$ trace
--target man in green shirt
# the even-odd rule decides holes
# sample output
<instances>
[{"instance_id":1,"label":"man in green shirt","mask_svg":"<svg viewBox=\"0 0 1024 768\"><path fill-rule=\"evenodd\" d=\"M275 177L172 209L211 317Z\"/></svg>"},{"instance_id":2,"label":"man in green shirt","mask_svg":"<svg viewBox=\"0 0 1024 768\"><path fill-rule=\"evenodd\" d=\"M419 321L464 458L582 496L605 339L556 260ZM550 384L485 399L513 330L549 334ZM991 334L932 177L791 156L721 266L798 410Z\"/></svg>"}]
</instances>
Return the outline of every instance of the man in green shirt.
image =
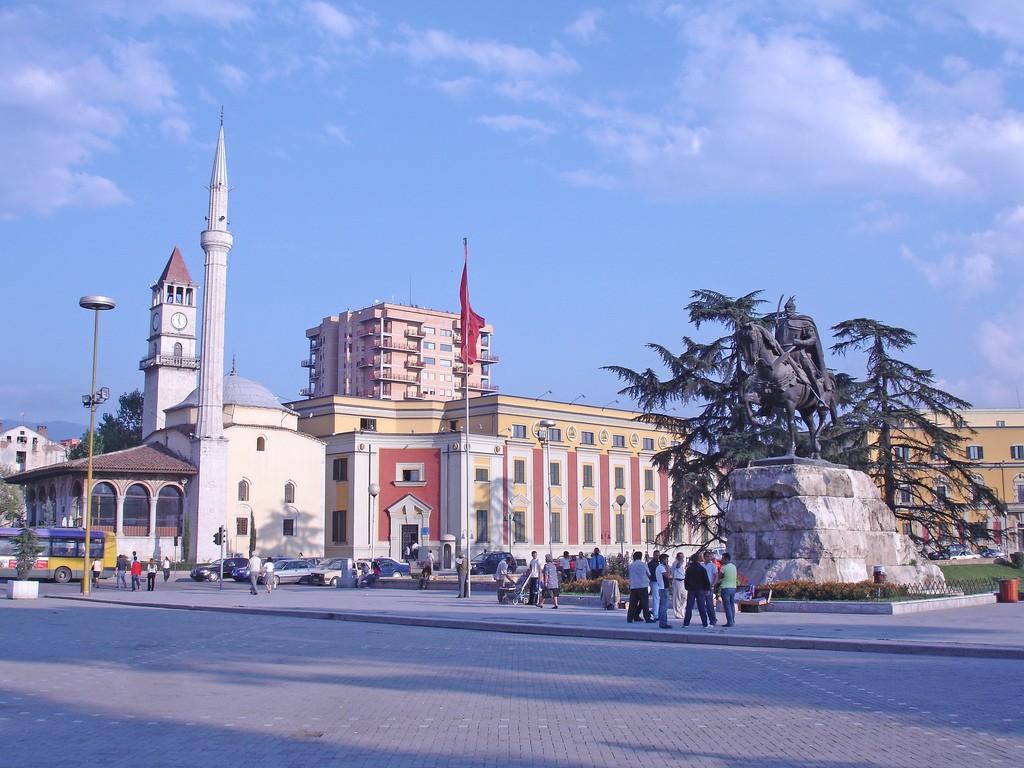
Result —
<instances>
[{"instance_id":1,"label":"man in green shirt","mask_svg":"<svg viewBox=\"0 0 1024 768\"><path fill-rule=\"evenodd\" d=\"M735 596L737 585L737 570L735 565L731 563L731 556L728 552L722 555L722 565L719 577L720 594L726 618L725 627L733 627L735 623Z\"/></svg>"}]
</instances>

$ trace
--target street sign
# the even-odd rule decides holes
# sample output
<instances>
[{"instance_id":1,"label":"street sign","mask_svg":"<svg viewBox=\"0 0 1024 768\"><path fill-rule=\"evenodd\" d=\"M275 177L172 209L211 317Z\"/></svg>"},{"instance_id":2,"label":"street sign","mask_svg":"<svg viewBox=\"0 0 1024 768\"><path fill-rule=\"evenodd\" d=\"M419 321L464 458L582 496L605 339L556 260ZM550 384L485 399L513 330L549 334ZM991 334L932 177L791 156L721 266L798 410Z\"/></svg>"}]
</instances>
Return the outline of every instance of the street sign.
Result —
<instances>
[{"instance_id":1,"label":"street sign","mask_svg":"<svg viewBox=\"0 0 1024 768\"><path fill-rule=\"evenodd\" d=\"M427 526L421 528L421 535L424 536L428 536L429 534L429 527L425 527Z\"/></svg>"}]
</instances>

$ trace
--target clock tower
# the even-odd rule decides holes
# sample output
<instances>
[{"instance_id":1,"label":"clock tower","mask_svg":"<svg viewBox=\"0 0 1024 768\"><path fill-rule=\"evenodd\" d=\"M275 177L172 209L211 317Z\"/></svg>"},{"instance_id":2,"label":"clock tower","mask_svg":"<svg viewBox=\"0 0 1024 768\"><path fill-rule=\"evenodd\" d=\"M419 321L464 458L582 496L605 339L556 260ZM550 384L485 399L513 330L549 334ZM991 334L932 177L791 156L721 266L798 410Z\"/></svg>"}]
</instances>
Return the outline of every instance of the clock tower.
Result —
<instances>
[{"instance_id":1,"label":"clock tower","mask_svg":"<svg viewBox=\"0 0 1024 768\"><path fill-rule=\"evenodd\" d=\"M196 324L198 287L193 281L179 250L175 247L161 275L152 287L152 293L147 357L140 362L140 369L144 371L145 379L143 423L143 438L164 427L166 409L183 401L196 388L196 374L199 364L196 354Z\"/></svg>"}]
</instances>

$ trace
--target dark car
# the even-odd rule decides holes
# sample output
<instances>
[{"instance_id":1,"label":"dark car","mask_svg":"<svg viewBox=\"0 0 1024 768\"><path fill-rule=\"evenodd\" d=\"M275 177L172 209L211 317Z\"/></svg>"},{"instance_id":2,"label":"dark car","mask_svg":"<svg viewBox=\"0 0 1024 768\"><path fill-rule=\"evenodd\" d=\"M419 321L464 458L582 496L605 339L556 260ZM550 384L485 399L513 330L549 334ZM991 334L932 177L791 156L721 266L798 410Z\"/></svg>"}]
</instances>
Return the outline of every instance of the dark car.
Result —
<instances>
[{"instance_id":1,"label":"dark car","mask_svg":"<svg viewBox=\"0 0 1024 768\"><path fill-rule=\"evenodd\" d=\"M379 565L382 577L403 576L410 576L410 567L408 563L397 561L388 557L375 558L375 562Z\"/></svg>"},{"instance_id":2,"label":"dark car","mask_svg":"<svg viewBox=\"0 0 1024 768\"><path fill-rule=\"evenodd\" d=\"M499 563L513 555L509 552L485 552L473 558L471 562L470 573L473 575L493 575L496 571Z\"/></svg>"},{"instance_id":3,"label":"dark car","mask_svg":"<svg viewBox=\"0 0 1024 768\"><path fill-rule=\"evenodd\" d=\"M211 563L198 565L190 572L190 576L193 580L200 581L216 581L220 580L221 566L220 560ZM237 568L248 565L248 558L237 557L235 558L228 558L224 560L223 571L225 577L229 577L233 576L233 571Z\"/></svg>"}]
</instances>

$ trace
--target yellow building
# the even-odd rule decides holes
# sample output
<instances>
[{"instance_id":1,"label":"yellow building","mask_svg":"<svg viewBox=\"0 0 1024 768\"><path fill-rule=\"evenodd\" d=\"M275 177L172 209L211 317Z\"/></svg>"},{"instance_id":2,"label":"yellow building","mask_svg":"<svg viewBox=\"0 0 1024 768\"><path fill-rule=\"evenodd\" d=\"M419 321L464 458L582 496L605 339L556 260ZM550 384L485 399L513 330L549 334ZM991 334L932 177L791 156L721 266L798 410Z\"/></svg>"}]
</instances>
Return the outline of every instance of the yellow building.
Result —
<instances>
[{"instance_id":1,"label":"yellow building","mask_svg":"<svg viewBox=\"0 0 1024 768\"><path fill-rule=\"evenodd\" d=\"M466 417L464 402L398 401L332 396L296 401L289 406L300 413L300 429L326 442L326 555L361 557L386 554L400 559L413 543L433 549L443 567L447 567L468 530L473 554L485 549L513 551L521 559L535 549L540 552L592 552L595 547L615 553L651 544L668 523L669 493L668 478L651 464L654 454L670 445L671 436L636 421L637 412L503 395L470 398L469 476L471 489L466 503L463 428Z\"/></svg>"}]
</instances>

